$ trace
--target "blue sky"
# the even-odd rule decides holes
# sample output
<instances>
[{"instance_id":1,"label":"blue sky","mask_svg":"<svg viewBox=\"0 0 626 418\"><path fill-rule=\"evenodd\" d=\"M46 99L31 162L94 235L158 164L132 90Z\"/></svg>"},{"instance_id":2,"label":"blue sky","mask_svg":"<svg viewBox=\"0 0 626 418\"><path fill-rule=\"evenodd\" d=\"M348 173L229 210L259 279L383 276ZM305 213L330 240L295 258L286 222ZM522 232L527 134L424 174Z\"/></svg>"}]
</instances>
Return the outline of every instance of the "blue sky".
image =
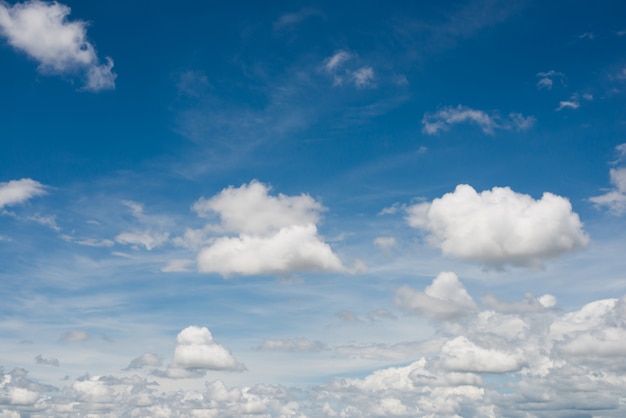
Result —
<instances>
[{"instance_id":1,"label":"blue sky","mask_svg":"<svg viewBox=\"0 0 626 418\"><path fill-rule=\"evenodd\" d=\"M0 2L0 353L0 416L249 416L304 417L455 416L612 417L626 413L626 270L624 233L626 208L626 26L622 1L558 2L480 0L435 2L253 2L113 2Z\"/></svg>"}]
</instances>

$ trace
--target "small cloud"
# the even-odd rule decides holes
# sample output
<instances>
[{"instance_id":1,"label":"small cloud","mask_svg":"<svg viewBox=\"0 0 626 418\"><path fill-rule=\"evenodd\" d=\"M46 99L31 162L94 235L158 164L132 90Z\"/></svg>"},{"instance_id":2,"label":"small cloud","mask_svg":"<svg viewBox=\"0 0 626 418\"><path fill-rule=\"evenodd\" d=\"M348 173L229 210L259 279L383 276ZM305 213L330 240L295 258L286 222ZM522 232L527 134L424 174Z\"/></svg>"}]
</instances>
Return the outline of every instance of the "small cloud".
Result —
<instances>
[{"instance_id":1,"label":"small cloud","mask_svg":"<svg viewBox=\"0 0 626 418\"><path fill-rule=\"evenodd\" d=\"M274 30L279 30L284 29L288 27L294 26L309 18L318 16L323 17L324 15L318 10L310 8L304 8L294 13L288 13L281 16L278 20L274 22L273 26Z\"/></svg>"},{"instance_id":2,"label":"small cloud","mask_svg":"<svg viewBox=\"0 0 626 418\"><path fill-rule=\"evenodd\" d=\"M379 237L374 238L374 244L384 251L389 251L389 250L397 245L397 241L395 237L383 236Z\"/></svg>"},{"instance_id":3,"label":"small cloud","mask_svg":"<svg viewBox=\"0 0 626 418\"><path fill-rule=\"evenodd\" d=\"M39 355L35 357L35 362L38 364L49 365L57 367L59 366L59 362L58 359L54 358L43 358L42 355Z\"/></svg>"},{"instance_id":4,"label":"small cloud","mask_svg":"<svg viewBox=\"0 0 626 418\"><path fill-rule=\"evenodd\" d=\"M70 331L65 333L61 335L60 340L60 341L65 342L72 342L85 341L89 340L89 336L86 332L79 330L75 331Z\"/></svg>"},{"instance_id":5,"label":"small cloud","mask_svg":"<svg viewBox=\"0 0 626 418\"><path fill-rule=\"evenodd\" d=\"M241 371L245 370L245 366L237 362L228 349L215 342L208 328L196 326L189 326L181 331L177 337L177 345L174 354L174 358L172 363L165 372L165 376L172 378L180 378L201 377L209 370Z\"/></svg>"},{"instance_id":6,"label":"small cloud","mask_svg":"<svg viewBox=\"0 0 626 418\"><path fill-rule=\"evenodd\" d=\"M354 56L349 52L342 50L340 50L334 54L330 57L324 60L324 67L326 71L330 73L334 72L342 66L346 62Z\"/></svg>"},{"instance_id":7,"label":"small cloud","mask_svg":"<svg viewBox=\"0 0 626 418\"><path fill-rule=\"evenodd\" d=\"M585 39L592 40L596 38L598 36L592 32L585 32L579 36L579 39Z\"/></svg>"},{"instance_id":8,"label":"small cloud","mask_svg":"<svg viewBox=\"0 0 626 418\"><path fill-rule=\"evenodd\" d=\"M351 76L355 86L360 89L374 86L374 70L370 67L361 67L352 73Z\"/></svg>"},{"instance_id":9,"label":"small cloud","mask_svg":"<svg viewBox=\"0 0 626 418\"><path fill-rule=\"evenodd\" d=\"M150 353L145 353L140 356L132 360L130 364L124 369L124 371L140 369L148 367L161 367L163 363L161 357L156 354Z\"/></svg>"},{"instance_id":10,"label":"small cloud","mask_svg":"<svg viewBox=\"0 0 626 418\"><path fill-rule=\"evenodd\" d=\"M422 132L428 135L433 135L449 130L451 126L464 123L471 123L479 126L483 133L490 135L494 135L496 130L509 130L514 128L519 131L530 129L534 125L535 119L533 116L526 117L519 113L511 113L507 119L503 119L496 113L489 114L484 111L470 108L470 107L459 105L456 107L446 107L441 109L434 113L425 113L422 119L422 123L423 127Z\"/></svg>"},{"instance_id":11,"label":"small cloud","mask_svg":"<svg viewBox=\"0 0 626 418\"><path fill-rule=\"evenodd\" d=\"M606 207L611 214L618 216L620 216L626 213L626 167L622 168L614 169L610 169L610 181L613 186L613 188L606 193L598 196L592 197L588 199L598 207ZM623 154L622 156L619 158L623 158Z\"/></svg>"},{"instance_id":12,"label":"small cloud","mask_svg":"<svg viewBox=\"0 0 626 418\"><path fill-rule=\"evenodd\" d=\"M441 272L433 281L431 285L427 286L423 292L417 291L407 286L403 286L397 290L394 302L397 307L403 310L411 313L424 315L431 318L443 320L451 320L460 317L477 310L477 306L460 281L455 273L451 272Z\"/></svg>"},{"instance_id":13,"label":"small cloud","mask_svg":"<svg viewBox=\"0 0 626 418\"><path fill-rule=\"evenodd\" d=\"M196 261L189 259L173 259L169 260L167 265L161 268L161 272L187 272L191 271L190 266Z\"/></svg>"},{"instance_id":14,"label":"small cloud","mask_svg":"<svg viewBox=\"0 0 626 418\"><path fill-rule=\"evenodd\" d=\"M403 74L393 74L392 76L392 80L393 84L400 86L404 86L409 85L409 83L407 77Z\"/></svg>"},{"instance_id":15,"label":"small cloud","mask_svg":"<svg viewBox=\"0 0 626 418\"><path fill-rule=\"evenodd\" d=\"M537 77L541 77L537 83L537 89L544 89L548 90L552 89L554 84L554 80L559 80L560 84L563 84L563 80L565 76L563 73L552 70L549 71L537 73Z\"/></svg>"},{"instance_id":16,"label":"small cloud","mask_svg":"<svg viewBox=\"0 0 626 418\"><path fill-rule=\"evenodd\" d=\"M84 246L95 247L112 247L114 244L113 240L105 239L100 240L92 238L85 238L87 239L82 239L74 241L76 244Z\"/></svg>"},{"instance_id":17,"label":"small cloud","mask_svg":"<svg viewBox=\"0 0 626 418\"><path fill-rule=\"evenodd\" d=\"M116 242L123 244L135 246L135 247L140 245L149 251L163 244L168 241L169 235L168 233L159 233L151 231L139 231L135 232L126 232L118 234L115 238Z\"/></svg>"},{"instance_id":18,"label":"small cloud","mask_svg":"<svg viewBox=\"0 0 626 418\"><path fill-rule=\"evenodd\" d=\"M46 194L46 186L34 180L28 178L24 178L19 180L12 180L8 182L0 183L0 209L6 206L10 206L22 203L34 197ZM3 6L0 3L0 11Z\"/></svg>"},{"instance_id":19,"label":"small cloud","mask_svg":"<svg viewBox=\"0 0 626 418\"><path fill-rule=\"evenodd\" d=\"M367 314L368 318L372 321L382 320L397 319L397 316L385 309L380 308L380 309L373 310L368 312Z\"/></svg>"},{"instance_id":20,"label":"small cloud","mask_svg":"<svg viewBox=\"0 0 626 418\"><path fill-rule=\"evenodd\" d=\"M326 349L326 345L319 341L313 341L306 338L293 338L291 339L265 339L261 345L257 347L258 350L267 351L276 351L299 352L312 352L321 351Z\"/></svg>"},{"instance_id":21,"label":"small cloud","mask_svg":"<svg viewBox=\"0 0 626 418\"><path fill-rule=\"evenodd\" d=\"M559 105L555 110L560 111L564 109L572 109L574 110L579 108L580 107L580 103L576 100L570 100L568 101L561 101L560 100Z\"/></svg>"}]
</instances>

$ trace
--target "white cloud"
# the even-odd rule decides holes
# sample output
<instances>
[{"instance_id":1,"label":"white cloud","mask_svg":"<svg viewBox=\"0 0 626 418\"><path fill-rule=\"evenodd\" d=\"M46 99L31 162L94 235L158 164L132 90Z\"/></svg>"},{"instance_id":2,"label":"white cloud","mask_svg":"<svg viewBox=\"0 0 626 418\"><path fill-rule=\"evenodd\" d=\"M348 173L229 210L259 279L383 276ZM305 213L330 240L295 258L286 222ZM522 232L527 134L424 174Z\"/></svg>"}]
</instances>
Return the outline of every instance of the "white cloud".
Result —
<instances>
[{"instance_id":1,"label":"white cloud","mask_svg":"<svg viewBox=\"0 0 626 418\"><path fill-rule=\"evenodd\" d=\"M489 266L500 267L508 264L522 266L541 266L543 260L553 258L566 252L586 247L589 239L582 229L583 225L567 199L547 192L537 201L530 196L518 193L507 187L498 187L478 193L470 185L458 185L454 191L432 201L421 203L408 207L406 220L410 226L428 233L427 239L430 244L441 249L444 255L482 263Z\"/></svg>"},{"instance_id":2,"label":"white cloud","mask_svg":"<svg viewBox=\"0 0 626 418\"><path fill-rule=\"evenodd\" d=\"M361 67L352 73L351 76L355 86L358 88L364 88L373 86L374 77L374 70L370 67Z\"/></svg>"},{"instance_id":3,"label":"white cloud","mask_svg":"<svg viewBox=\"0 0 626 418\"><path fill-rule=\"evenodd\" d=\"M108 56L105 64L100 64L93 45L87 40L86 29L87 23L83 21L68 21L67 17L71 11L69 7L56 2L50 3L36 0L15 4L9 7L6 3L0 3L0 33L5 36L9 44L39 62L39 70L45 73L66 74L82 72L86 78L84 90L97 91L111 89L115 87L116 74L112 72L113 62Z\"/></svg>"},{"instance_id":4,"label":"white cloud","mask_svg":"<svg viewBox=\"0 0 626 418\"><path fill-rule=\"evenodd\" d=\"M591 197L589 200L599 207L607 207L612 214L619 216L626 213L626 167L622 168L614 169L610 169L610 179L613 189L602 195Z\"/></svg>"},{"instance_id":5,"label":"white cloud","mask_svg":"<svg viewBox=\"0 0 626 418\"><path fill-rule=\"evenodd\" d=\"M170 377L189 377L196 373L203 375L203 371L210 370L242 370L246 367L237 362L228 349L215 342L208 328L196 326L189 326L181 331L177 337L177 345L174 354L174 358L166 373Z\"/></svg>"},{"instance_id":6,"label":"white cloud","mask_svg":"<svg viewBox=\"0 0 626 418\"><path fill-rule=\"evenodd\" d=\"M149 251L163 244L168 241L169 235L168 233L159 233L151 231L138 231L136 232L125 232L118 234L115 238L116 242L123 244L136 246L140 245Z\"/></svg>"},{"instance_id":7,"label":"white cloud","mask_svg":"<svg viewBox=\"0 0 626 418\"><path fill-rule=\"evenodd\" d=\"M521 350L515 350L511 352L507 352L481 347L470 341L465 336L461 336L448 341L442 346L440 354L440 359L442 367L447 370L461 372L484 373L503 373L520 370L525 364Z\"/></svg>"},{"instance_id":8,"label":"white cloud","mask_svg":"<svg viewBox=\"0 0 626 418\"><path fill-rule=\"evenodd\" d=\"M42 195L46 193L46 187L40 183L34 180L26 178L0 183L0 209L4 207L22 203L36 196Z\"/></svg>"},{"instance_id":9,"label":"white cloud","mask_svg":"<svg viewBox=\"0 0 626 418\"><path fill-rule=\"evenodd\" d=\"M459 105L456 107L446 107L439 110L435 114L425 113L422 119L423 130L424 134L433 135L449 130L452 125L464 123L472 123L478 125L483 132L488 135L494 135L496 130L504 130L515 129L519 131L526 130L532 127L535 122L535 118L531 116L526 117L519 113L511 113L508 118L503 119L496 113L489 114L484 111L470 108L470 107Z\"/></svg>"},{"instance_id":10,"label":"white cloud","mask_svg":"<svg viewBox=\"0 0 626 418\"><path fill-rule=\"evenodd\" d=\"M327 72L334 72L342 65L354 56L348 52L343 50L340 50L328 58L324 62L324 67Z\"/></svg>"},{"instance_id":11,"label":"white cloud","mask_svg":"<svg viewBox=\"0 0 626 418\"><path fill-rule=\"evenodd\" d=\"M316 16L324 16L321 12L315 9L308 8L304 8L294 13L288 13L283 15L273 24L274 30L279 30L288 27L296 25L300 23L308 18Z\"/></svg>"},{"instance_id":12,"label":"white cloud","mask_svg":"<svg viewBox=\"0 0 626 418\"><path fill-rule=\"evenodd\" d=\"M552 89L555 79L558 79L562 83L565 76L563 73L552 70L549 71L537 73L537 77L540 77L540 79L537 83L537 89L545 89L549 90Z\"/></svg>"},{"instance_id":13,"label":"white cloud","mask_svg":"<svg viewBox=\"0 0 626 418\"><path fill-rule=\"evenodd\" d=\"M145 353L140 356L132 360L128 366L123 370L128 370L139 369L147 367L159 367L163 364L163 360L157 354L151 353Z\"/></svg>"},{"instance_id":14,"label":"white cloud","mask_svg":"<svg viewBox=\"0 0 626 418\"><path fill-rule=\"evenodd\" d=\"M436 319L451 320L463 316L476 310L477 306L460 281L455 273L449 272L442 272L433 280L432 284L425 288L424 292L417 291L405 285L396 291L395 302L397 307L408 312L424 315Z\"/></svg>"},{"instance_id":15,"label":"white cloud","mask_svg":"<svg viewBox=\"0 0 626 418\"><path fill-rule=\"evenodd\" d=\"M264 234L276 231L286 226L313 224L317 223L321 212L326 209L306 193L298 196L288 196L281 194L274 196L269 195L270 187L253 179L249 184L245 184L237 188L231 186L223 190L215 196L209 199L200 198L192 207L200 216L206 216L211 213L215 213L220 216L223 227L230 232L249 234Z\"/></svg>"},{"instance_id":16,"label":"white cloud","mask_svg":"<svg viewBox=\"0 0 626 418\"><path fill-rule=\"evenodd\" d=\"M194 263L194 260L188 259L173 259L168 261L167 265L160 269L163 272L187 272L191 271L191 267Z\"/></svg>"},{"instance_id":17,"label":"white cloud","mask_svg":"<svg viewBox=\"0 0 626 418\"><path fill-rule=\"evenodd\" d=\"M290 339L265 339L260 346L256 348L259 350L270 351L306 352L322 351L326 349L326 345L319 341L313 341L306 338L292 338Z\"/></svg>"},{"instance_id":18,"label":"white cloud","mask_svg":"<svg viewBox=\"0 0 626 418\"><path fill-rule=\"evenodd\" d=\"M270 196L268 186L256 181L238 188L229 187L210 199L201 199L192 207L200 216L205 216L212 212L218 214L221 220L220 229L238 234L238 236L224 236L216 239L199 252L197 261L199 270L203 272L214 272L226 276L237 274L245 275L266 274L288 275L295 272L347 271L340 260L333 252L330 246L320 239L315 223L319 221L320 214L325 208L308 195L292 196Z\"/></svg>"},{"instance_id":19,"label":"white cloud","mask_svg":"<svg viewBox=\"0 0 626 418\"><path fill-rule=\"evenodd\" d=\"M397 245L397 241L395 237L385 236L379 236L381 237L376 237L374 240L374 244L384 251L389 251L389 250Z\"/></svg>"},{"instance_id":20,"label":"white cloud","mask_svg":"<svg viewBox=\"0 0 626 418\"><path fill-rule=\"evenodd\" d=\"M561 101L560 100L559 105L555 110L560 111L564 109L572 109L574 110L579 108L580 106L580 102L575 99L566 101Z\"/></svg>"}]
</instances>

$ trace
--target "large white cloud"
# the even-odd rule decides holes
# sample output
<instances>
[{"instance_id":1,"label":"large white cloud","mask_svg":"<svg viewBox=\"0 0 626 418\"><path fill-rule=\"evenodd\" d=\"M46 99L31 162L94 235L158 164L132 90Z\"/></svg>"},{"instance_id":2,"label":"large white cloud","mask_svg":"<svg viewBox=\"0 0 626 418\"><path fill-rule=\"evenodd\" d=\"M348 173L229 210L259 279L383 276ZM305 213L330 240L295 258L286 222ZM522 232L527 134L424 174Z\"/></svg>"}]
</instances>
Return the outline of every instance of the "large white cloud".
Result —
<instances>
[{"instance_id":1,"label":"large white cloud","mask_svg":"<svg viewBox=\"0 0 626 418\"><path fill-rule=\"evenodd\" d=\"M238 188L229 187L210 199L200 199L192 208L203 216L207 216L212 212L219 216L221 223L216 229L238 234L234 236L223 236L214 240L199 252L197 260L199 270L203 272L216 272L226 277L235 274L245 275L266 274L288 274L299 272L344 271L344 267L329 245L318 236L316 224L324 207L308 195L290 196L281 195L271 197L267 186L257 181L253 181Z\"/></svg>"},{"instance_id":2,"label":"large white cloud","mask_svg":"<svg viewBox=\"0 0 626 418\"><path fill-rule=\"evenodd\" d=\"M69 7L56 2L49 3L37 0L32 0L10 6L5 3L0 3L0 32L14 48L23 52L40 63L39 70L46 73L64 74L81 72L85 79L84 90L97 91L111 89L115 87L116 74L112 72L113 62L110 58L106 57L106 63L100 64L94 47L87 39L86 29L87 23L83 21L68 21L67 17L71 11Z\"/></svg>"},{"instance_id":3,"label":"large white cloud","mask_svg":"<svg viewBox=\"0 0 626 418\"><path fill-rule=\"evenodd\" d=\"M517 193L507 187L498 187L478 193L470 185L458 185L454 191L432 201L421 203L408 207L406 220L410 226L426 231L429 244L441 249L444 255L482 263L490 266L501 267L508 264L523 266L540 266L544 260L558 256L566 252L582 248L588 244L590 238L584 233L582 223L567 199L550 193L544 193L541 199L537 200L528 195Z\"/></svg>"},{"instance_id":4,"label":"large white cloud","mask_svg":"<svg viewBox=\"0 0 626 418\"><path fill-rule=\"evenodd\" d=\"M206 327L190 326L181 331L177 337L177 345L174 354L174 359L167 371L168 377L192 377L194 373L200 371L199 375L203 375L203 371L210 370L240 370L245 369L243 365L237 362L228 349L214 341L211 333Z\"/></svg>"},{"instance_id":5,"label":"large white cloud","mask_svg":"<svg viewBox=\"0 0 626 418\"><path fill-rule=\"evenodd\" d=\"M0 183L0 209L6 206L8 206L22 203L36 196L42 195L46 193L46 187L37 181L27 178L23 178L23 179Z\"/></svg>"},{"instance_id":6,"label":"large white cloud","mask_svg":"<svg viewBox=\"0 0 626 418\"><path fill-rule=\"evenodd\" d=\"M492 135L498 130L506 130L515 129L519 131L526 130L532 127L535 122L535 118L531 116L526 117L519 113L510 113L508 118L502 118L496 113L488 113L482 110L475 109L465 106L459 105L456 107L446 107L441 109L434 113L425 113L422 119L423 131L425 134L432 135L449 130L452 125L464 123L470 123L478 125L485 134Z\"/></svg>"}]
</instances>

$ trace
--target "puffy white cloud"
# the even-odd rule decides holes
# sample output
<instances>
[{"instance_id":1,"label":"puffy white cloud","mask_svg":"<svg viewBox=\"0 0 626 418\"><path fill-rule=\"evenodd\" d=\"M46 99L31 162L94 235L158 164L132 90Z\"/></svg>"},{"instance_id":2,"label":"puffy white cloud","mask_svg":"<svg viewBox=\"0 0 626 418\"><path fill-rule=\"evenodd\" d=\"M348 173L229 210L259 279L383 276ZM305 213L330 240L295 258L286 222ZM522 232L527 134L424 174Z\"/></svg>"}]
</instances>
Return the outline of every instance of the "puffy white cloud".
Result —
<instances>
[{"instance_id":1,"label":"puffy white cloud","mask_svg":"<svg viewBox=\"0 0 626 418\"><path fill-rule=\"evenodd\" d=\"M396 306L408 312L420 314L433 318L447 320L454 319L476 310L477 306L460 281L455 273L451 272L442 272L433 280L432 284L426 287L423 293L405 285L396 291L395 302Z\"/></svg>"},{"instance_id":2,"label":"puffy white cloud","mask_svg":"<svg viewBox=\"0 0 626 418\"><path fill-rule=\"evenodd\" d=\"M177 345L174 354L174 358L172 363L167 370L167 375L174 378L181 377L189 377L193 376L194 372L200 372L200 377L207 370L242 370L246 367L236 361L229 350L214 341L211 333L206 327L190 326L181 331L177 337Z\"/></svg>"},{"instance_id":3,"label":"puffy white cloud","mask_svg":"<svg viewBox=\"0 0 626 418\"><path fill-rule=\"evenodd\" d=\"M522 266L540 266L543 260L555 257L566 252L582 248L588 244L589 239L577 214L573 212L570 202L565 198L546 192L538 201L527 195L517 193L507 187L498 187L478 193L470 185L458 185L454 191L432 201L421 203L408 207L406 220L410 226L420 229L428 233L427 239L430 244L441 249L444 255L482 263L489 266L500 267L508 264Z\"/></svg>"},{"instance_id":4,"label":"puffy white cloud","mask_svg":"<svg viewBox=\"0 0 626 418\"><path fill-rule=\"evenodd\" d=\"M233 274L249 275L262 274L288 274L292 272L304 272L345 271L344 267L329 245L321 241L317 235L317 228L313 225L296 225L280 229L275 235L267 237L253 236L243 234L238 237L224 237L217 240L210 246L201 250L198 256L198 269L203 272L216 272L226 277Z\"/></svg>"},{"instance_id":5,"label":"puffy white cloud","mask_svg":"<svg viewBox=\"0 0 626 418\"><path fill-rule=\"evenodd\" d=\"M456 107L446 107L441 109L434 113L425 113L422 119L423 132L429 135L437 134L442 131L448 131L452 125L464 123L472 123L478 125L483 132L488 135L494 135L496 130L500 129L503 130L515 129L519 131L531 128L535 122L535 118L531 116L526 117L519 113L511 113L508 118L503 119L496 113L489 114L484 111L471 108L466 106L459 105Z\"/></svg>"},{"instance_id":6,"label":"puffy white cloud","mask_svg":"<svg viewBox=\"0 0 626 418\"><path fill-rule=\"evenodd\" d=\"M525 365L522 350L515 350L511 352L505 352L494 349L481 347L470 341L465 336L460 336L447 342L442 346L440 354L440 360L443 368L447 370L462 372L485 373L504 373L518 370Z\"/></svg>"},{"instance_id":7,"label":"puffy white cloud","mask_svg":"<svg viewBox=\"0 0 626 418\"><path fill-rule=\"evenodd\" d=\"M14 48L23 52L40 63L39 70L48 73L63 74L81 72L85 75L84 90L95 91L111 89L115 87L116 74L112 72L113 62L108 56L105 64L100 64L93 45L87 40L86 29L87 23L83 21L68 21L67 18L71 11L69 7L56 2L49 3L37 0L33 0L22 3L18 3L10 6L5 3L0 3L0 32Z\"/></svg>"},{"instance_id":8,"label":"puffy white cloud","mask_svg":"<svg viewBox=\"0 0 626 418\"><path fill-rule=\"evenodd\" d=\"M248 234L264 234L276 231L288 226L314 224L318 222L321 212L326 209L306 193L298 196L288 196L281 194L274 196L269 195L270 188L261 182L254 180L237 188L231 186L223 190L215 196L209 199L200 198L192 207L200 216L206 216L211 213L217 213L222 220L222 225L227 231Z\"/></svg>"},{"instance_id":9,"label":"puffy white cloud","mask_svg":"<svg viewBox=\"0 0 626 418\"><path fill-rule=\"evenodd\" d=\"M200 199L192 208L204 217L212 212L218 214L221 220L220 229L230 232L238 233L238 236L223 236L212 241L210 245L199 252L197 260L199 270L203 272L216 272L226 277L235 274L245 275L266 274L287 275L296 272L346 271L341 261L318 235L315 223L319 221L321 211L325 209L322 205L307 195L293 196L270 196L268 186L256 181L238 188L229 187L210 199Z\"/></svg>"},{"instance_id":10,"label":"puffy white cloud","mask_svg":"<svg viewBox=\"0 0 626 418\"><path fill-rule=\"evenodd\" d=\"M619 216L626 213L626 167L623 168L613 169L610 170L610 180L614 188L608 192L602 195L591 197L589 200L599 207L607 207L609 211L615 215Z\"/></svg>"},{"instance_id":11,"label":"puffy white cloud","mask_svg":"<svg viewBox=\"0 0 626 418\"><path fill-rule=\"evenodd\" d=\"M36 196L42 195L46 193L46 187L37 181L27 178L23 178L23 179L0 183L0 209L4 207L22 203Z\"/></svg>"},{"instance_id":12,"label":"puffy white cloud","mask_svg":"<svg viewBox=\"0 0 626 418\"><path fill-rule=\"evenodd\" d=\"M313 341L306 338L294 338L290 339L265 339L257 349L268 351L280 351L297 352L320 351L326 349L326 345L319 341Z\"/></svg>"}]
</instances>

